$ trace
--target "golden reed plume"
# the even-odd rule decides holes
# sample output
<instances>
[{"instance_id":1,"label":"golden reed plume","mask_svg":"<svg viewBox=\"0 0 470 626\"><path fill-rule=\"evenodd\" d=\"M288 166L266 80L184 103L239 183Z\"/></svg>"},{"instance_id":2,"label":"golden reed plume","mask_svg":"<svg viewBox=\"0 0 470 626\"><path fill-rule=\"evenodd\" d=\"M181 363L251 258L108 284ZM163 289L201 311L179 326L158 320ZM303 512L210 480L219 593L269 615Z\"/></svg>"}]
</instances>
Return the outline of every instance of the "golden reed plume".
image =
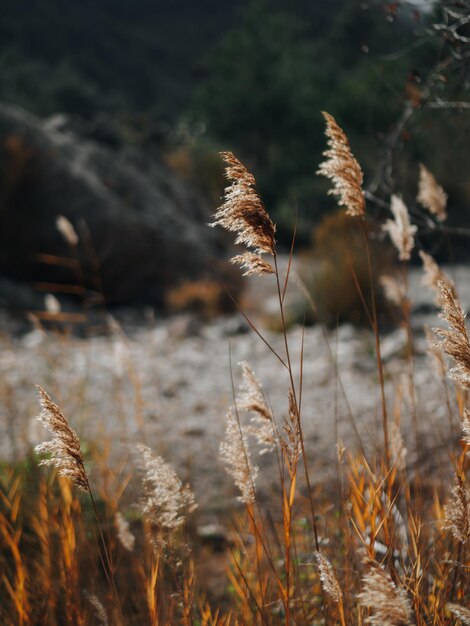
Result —
<instances>
[{"instance_id":1,"label":"golden reed plume","mask_svg":"<svg viewBox=\"0 0 470 626\"><path fill-rule=\"evenodd\" d=\"M222 152L221 156L226 164L225 174L230 183L225 190L224 203L217 209L211 227L218 225L230 232L237 233L235 243L244 245L249 249L246 253L233 257L232 262L240 265L246 269L245 275L273 273L272 266L259 255L264 253L274 256L276 242L275 237L276 227L269 216L255 188L255 178L231 152Z\"/></svg>"},{"instance_id":2,"label":"golden reed plume","mask_svg":"<svg viewBox=\"0 0 470 626\"><path fill-rule=\"evenodd\" d=\"M437 182L433 175L425 166L421 164L417 199L420 204L424 207L441 222L447 218L446 208L447 200L447 196L442 187Z\"/></svg>"},{"instance_id":3,"label":"golden reed plume","mask_svg":"<svg viewBox=\"0 0 470 626\"><path fill-rule=\"evenodd\" d=\"M470 342L466 324L466 317L459 300L454 291L453 285L443 281L438 283L441 294L441 311L440 318L447 322L450 327L449 329L444 329L440 328L434 329L435 333L442 339L441 346L447 355L453 358L456 364L449 372L449 376L460 386L466 389L470 388Z\"/></svg>"},{"instance_id":4,"label":"golden reed plume","mask_svg":"<svg viewBox=\"0 0 470 626\"><path fill-rule=\"evenodd\" d=\"M382 229L388 233L399 254L399 259L404 261L409 260L414 246L414 238L417 228L415 225L411 225L408 210L404 202L400 197L393 195L391 199L391 211L393 215L393 220L387 220Z\"/></svg>"},{"instance_id":5,"label":"golden reed plume","mask_svg":"<svg viewBox=\"0 0 470 626\"><path fill-rule=\"evenodd\" d=\"M366 623L372 626L407 626L411 624L411 604L405 592L402 588L398 588L392 580L389 574L380 566L374 563L370 565L369 571L363 576L363 591L358 594L359 605L370 608L371 614L366 619Z\"/></svg>"},{"instance_id":6,"label":"golden reed plume","mask_svg":"<svg viewBox=\"0 0 470 626\"><path fill-rule=\"evenodd\" d=\"M325 133L328 139L328 149L323 153L326 159L319 167L318 173L330 179L333 183L333 188L328 192L339 197L339 205L345 207L348 215L355 217L365 217L365 197L362 189L363 173L359 164L352 154L347 136L330 114L322 112L327 124Z\"/></svg>"},{"instance_id":7,"label":"golden reed plume","mask_svg":"<svg viewBox=\"0 0 470 626\"><path fill-rule=\"evenodd\" d=\"M51 455L41 461L39 465L54 466L60 475L70 479L76 486L85 491L90 492L90 489L78 436L69 425L67 420L59 408L52 400L43 388L37 385L42 411L37 419L53 434L52 440L37 445L35 449L38 454Z\"/></svg>"}]
</instances>

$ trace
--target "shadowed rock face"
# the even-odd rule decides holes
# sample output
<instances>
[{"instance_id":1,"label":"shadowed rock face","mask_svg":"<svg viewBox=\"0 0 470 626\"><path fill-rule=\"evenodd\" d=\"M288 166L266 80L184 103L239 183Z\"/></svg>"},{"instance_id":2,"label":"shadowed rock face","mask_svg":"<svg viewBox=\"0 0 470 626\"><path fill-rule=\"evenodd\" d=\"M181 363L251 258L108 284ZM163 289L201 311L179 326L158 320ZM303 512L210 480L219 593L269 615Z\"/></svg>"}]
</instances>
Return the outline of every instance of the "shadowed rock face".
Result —
<instances>
[{"instance_id":1,"label":"shadowed rock face","mask_svg":"<svg viewBox=\"0 0 470 626\"><path fill-rule=\"evenodd\" d=\"M46 264L38 259L38 253L70 257L74 254L56 228L56 217L63 214L71 221L80 238L78 252L85 283L88 288L102 291L108 304L137 303L161 304L166 291L180 281L211 275L214 263L225 248L217 232L206 226L211 210L196 193L176 178L154 155L150 158L141 148L98 142L82 133L77 125L70 125L63 116L42 120L17 107L0 104L0 273L13 280L72 283L82 280L70 267Z\"/></svg>"}]
</instances>

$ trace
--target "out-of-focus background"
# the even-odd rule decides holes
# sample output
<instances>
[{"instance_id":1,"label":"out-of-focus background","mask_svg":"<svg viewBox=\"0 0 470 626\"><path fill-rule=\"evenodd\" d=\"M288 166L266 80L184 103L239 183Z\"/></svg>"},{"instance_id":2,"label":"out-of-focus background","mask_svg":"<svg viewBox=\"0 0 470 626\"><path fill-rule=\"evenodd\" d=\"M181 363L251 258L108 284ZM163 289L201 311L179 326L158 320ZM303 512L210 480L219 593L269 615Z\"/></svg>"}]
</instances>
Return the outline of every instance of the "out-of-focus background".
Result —
<instances>
[{"instance_id":1,"label":"out-of-focus background","mask_svg":"<svg viewBox=\"0 0 470 626\"><path fill-rule=\"evenodd\" d=\"M311 249L313 228L336 207L334 199L326 196L327 183L315 174L325 145L321 110L331 112L347 132L355 154L366 173L366 185L384 201L394 191L414 198L419 163L423 161L449 193L450 224L462 227L470 222L467 135L469 120L466 102L468 79L462 42L447 11L460 2L327 0L241 1L236 3L128 0L72 3L26 0L3 6L0 27L0 302L16 304L14 287L44 283L76 283L70 268L48 262L44 255L66 256L66 244L54 225L58 214L70 219L81 239L80 254L86 287L102 293L108 305L147 304L161 309L168 306L167 296L180 282L200 278L213 281L214 259L224 258L225 239L205 226L224 189L218 150L232 150L254 172L263 200L277 223L280 243L287 249L297 220L297 243ZM453 241L454 254L465 254L469 247L459 238ZM381 166L387 148L395 169L386 173ZM432 239L440 255L450 255L441 238ZM217 273L225 276L229 270L216 264ZM33 295L24 293L27 303L33 308Z\"/></svg>"},{"instance_id":2,"label":"out-of-focus background","mask_svg":"<svg viewBox=\"0 0 470 626\"><path fill-rule=\"evenodd\" d=\"M470 201L468 2L445 0L270 0L217 1L105 0L96 1L24 0L4 4L0 21L0 310L3 455L15 458L27 443L37 441L30 419L35 413L34 383L44 384L63 404L73 423L90 437L90 428L118 429L140 435L145 425L150 443L169 448L171 457L189 449L178 447L184 436L193 445L192 460L207 448L206 431L215 456L231 391L228 346L231 340L233 360L254 360L267 380L267 391L276 393L279 372L265 358L232 300L236 299L277 344L280 325L269 281L246 281L227 260L233 253L232 238L206 226L219 203L225 183L218 151L231 149L253 173L270 215L276 223L280 251L287 254L296 229L297 271L287 322L300 343L300 323L341 326L335 346L351 389L361 389L373 375L367 365L371 350L370 335L363 334L364 312L351 271L368 286L361 240L351 234L350 225L327 192L329 183L316 174L325 146L323 111L331 113L347 133L354 153L363 168L376 273L392 273L399 263L380 226L389 215L390 195L401 194L418 229L417 248L427 250L443 263L467 262L469 249ZM337 385L327 347L319 349L323 327L315 325L306 333L311 343L312 414L327 413ZM431 218L415 203L420 162L430 170L448 194L448 219L444 224ZM400 357L405 344L392 309L378 290L383 327L391 332L386 358ZM420 294L418 274L412 279L417 324L436 311L431 297ZM376 411L376 398L359 392L351 401L365 420ZM317 422L306 427L313 440L321 435ZM465 280L467 269L461 264L455 272Z\"/></svg>"}]
</instances>

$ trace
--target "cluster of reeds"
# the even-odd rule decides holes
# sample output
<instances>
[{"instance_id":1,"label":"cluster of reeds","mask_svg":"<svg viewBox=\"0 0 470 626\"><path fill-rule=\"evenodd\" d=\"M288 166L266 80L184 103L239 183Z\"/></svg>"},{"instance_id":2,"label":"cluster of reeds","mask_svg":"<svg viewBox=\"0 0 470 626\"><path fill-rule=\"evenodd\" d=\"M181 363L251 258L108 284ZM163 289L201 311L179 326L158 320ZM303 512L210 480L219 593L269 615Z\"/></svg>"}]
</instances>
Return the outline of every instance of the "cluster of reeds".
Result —
<instances>
[{"instance_id":1,"label":"cluster of reeds","mask_svg":"<svg viewBox=\"0 0 470 626\"><path fill-rule=\"evenodd\" d=\"M142 479L141 496L132 508L121 504L128 479L115 477L115 489L100 488L98 476L92 479L77 436L57 404L40 388L41 422L52 432L52 439L38 447L42 465L54 466L55 473L40 473L34 463L20 471L2 470L0 489L0 618L2 624L119 624L258 625L365 624L384 626L470 624L469 578L470 492L467 476L467 454L470 448L470 414L466 408L470 376L470 340L455 286L428 254L421 250L427 285L434 289L445 327L431 333L430 353L443 383L443 401L449 414L446 438L441 435L439 447L432 451L435 473L425 470L429 454L414 390L414 353L406 265L415 246L415 229L402 198L391 198L391 218L383 228L396 247L404 272L384 279L386 293L403 312L401 320L408 333L407 369L391 410L392 399L387 397L374 290L362 299L374 335L381 408L381 443L371 447L355 425L359 446L337 442L336 479L324 485L315 478L315 450L306 445L302 426L303 344L300 363L294 363L285 320L285 295L289 285L292 251L285 276L279 272L274 224L256 190L255 179L232 153L223 153L229 185L223 202L212 222L234 233L245 250L232 260L246 272L271 280L278 299L284 350L276 350L258 327L250 325L285 371L285 407L272 407L251 365L241 363L241 385L233 384L233 403L227 411L225 440L220 445L220 458L238 489L241 505L231 522L236 531L224 538L225 586L217 598L201 574L208 551L193 534L189 516L196 506L193 494L168 463L142 444L136 451ZM364 253L371 277L374 269L369 252L366 204L362 188L362 172L345 135L332 116L325 114L329 146L319 172L332 180L334 192L364 240ZM445 220L445 195L429 172L422 168L418 200L438 220ZM267 503L259 497L257 483L263 454L276 455L278 470L278 497ZM415 434L411 441L401 433L402 398L406 399Z\"/></svg>"}]
</instances>

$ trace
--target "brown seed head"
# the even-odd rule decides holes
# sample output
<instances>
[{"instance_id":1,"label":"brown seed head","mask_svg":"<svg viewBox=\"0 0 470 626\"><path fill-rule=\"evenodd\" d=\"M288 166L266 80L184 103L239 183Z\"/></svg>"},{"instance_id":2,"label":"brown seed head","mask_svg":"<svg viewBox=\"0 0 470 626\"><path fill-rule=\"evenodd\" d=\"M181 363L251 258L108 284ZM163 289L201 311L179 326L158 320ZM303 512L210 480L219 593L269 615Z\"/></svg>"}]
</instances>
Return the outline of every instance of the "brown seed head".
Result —
<instances>
[{"instance_id":1,"label":"brown seed head","mask_svg":"<svg viewBox=\"0 0 470 626\"><path fill-rule=\"evenodd\" d=\"M239 266L243 269L245 269L243 276L262 275L274 273L273 267L259 255L251 252L248 252L231 258L230 262Z\"/></svg>"},{"instance_id":2,"label":"brown seed head","mask_svg":"<svg viewBox=\"0 0 470 626\"><path fill-rule=\"evenodd\" d=\"M371 614L365 621L372 626L407 626L411 624L411 605L405 591L395 585L390 576L382 567L377 564L371 564L370 568L363 578L363 591L358 595L359 605L370 608Z\"/></svg>"},{"instance_id":3,"label":"brown seed head","mask_svg":"<svg viewBox=\"0 0 470 626\"><path fill-rule=\"evenodd\" d=\"M214 216L214 221L209 225L214 226L219 225L231 232L237 233L235 243L240 243L254 250L256 254L268 253L273 256L275 249L275 234L276 228L269 216L255 188L255 178L231 152L222 152L221 155L226 164L226 177L230 182L225 191L224 203L219 207Z\"/></svg>"},{"instance_id":4,"label":"brown seed head","mask_svg":"<svg viewBox=\"0 0 470 626\"><path fill-rule=\"evenodd\" d=\"M456 364L449 372L449 376L459 385L465 389L470 388L470 342L466 325L465 314L462 308L459 300L452 287L445 282L440 281L438 284L441 294L441 312L440 317L450 325L449 329L438 328L433 331L442 339L441 345L446 354L454 359Z\"/></svg>"},{"instance_id":5,"label":"brown seed head","mask_svg":"<svg viewBox=\"0 0 470 626\"><path fill-rule=\"evenodd\" d=\"M456 296L456 289L454 283L446 273L440 268L431 255L421 250L419 254L423 263L424 275L421 283L435 292L435 301L438 306L442 305L441 295L441 290L438 283L442 282L446 284L448 289Z\"/></svg>"},{"instance_id":6,"label":"brown seed head","mask_svg":"<svg viewBox=\"0 0 470 626\"><path fill-rule=\"evenodd\" d=\"M437 182L432 173L422 164L420 164L420 171L419 186L417 198L418 202L424 207L441 222L447 218L446 208L447 200L447 196L442 187Z\"/></svg>"},{"instance_id":7,"label":"brown seed head","mask_svg":"<svg viewBox=\"0 0 470 626\"><path fill-rule=\"evenodd\" d=\"M445 520L445 526L460 543L465 544L470 540L470 490L467 484L462 481L461 477L457 475L457 482L451 492L451 498L444 508Z\"/></svg>"},{"instance_id":8,"label":"brown seed head","mask_svg":"<svg viewBox=\"0 0 470 626\"><path fill-rule=\"evenodd\" d=\"M147 520L170 537L184 524L187 514L195 510L196 505L193 493L187 485L183 485L173 468L160 457L154 455L149 447L138 443L137 448L141 455L141 468L143 472L143 483L144 489L143 512Z\"/></svg>"},{"instance_id":9,"label":"brown seed head","mask_svg":"<svg viewBox=\"0 0 470 626\"><path fill-rule=\"evenodd\" d=\"M240 500L246 504L254 503L256 495L254 486L258 472L258 468L252 464L250 452L246 435L231 410L227 413L227 423L224 441L220 445L220 456L225 466L226 471L234 480L235 484L241 492Z\"/></svg>"},{"instance_id":10,"label":"brown seed head","mask_svg":"<svg viewBox=\"0 0 470 626\"><path fill-rule=\"evenodd\" d=\"M408 210L402 199L394 194L391 199L391 209L394 219L386 222L383 227L383 230L388 233L399 254L399 260L409 260L414 246L414 235L417 229L416 225L411 225Z\"/></svg>"},{"instance_id":11,"label":"brown seed head","mask_svg":"<svg viewBox=\"0 0 470 626\"><path fill-rule=\"evenodd\" d=\"M275 437L274 420L273 415L264 395L261 384L248 362L239 363L242 369L243 378L237 399L237 409L251 413L251 423L247 428L247 432L255 437L258 443L261 447L260 454L263 454L272 450L275 445Z\"/></svg>"},{"instance_id":12,"label":"brown seed head","mask_svg":"<svg viewBox=\"0 0 470 626\"><path fill-rule=\"evenodd\" d=\"M335 603L339 603L343 596L343 594L333 567L327 558L321 552L316 552L315 555L317 561L321 583L324 591Z\"/></svg>"},{"instance_id":13,"label":"brown seed head","mask_svg":"<svg viewBox=\"0 0 470 626\"><path fill-rule=\"evenodd\" d=\"M326 158L320 165L317 172L331 180L334 186L328 193L339 197L339 205L345 207L347 215L358 217L365 217L365 200L362 188L363 174L358 162L352 154L347 136L330 113L322 112L326 122L326 129L325 133L328 139L328 149L323 153Z\"/></svg>"},{"instance_id":14,"label":"brown seed head","mask_svg":"<svg viewBox=\"0 0 470 626\"><path fill-rule=\"evenodd\" d=\"M467 626L470 626L470 609L466 608L461 605L453 603L447 603L446 607L454 616L454 617Z\"/></svg>"},{"instance_id":15,"label":"brown seed head","mask_svg":"<svg viewBox=\"0 0 470 626\"><path fill-rule=\"evenodd\" d=\"M37 386L42 412L37 418L53 435L51 440L38 445L34 448L38 454L51 455L41 461L39 465L54 466L60 475L70 479L78 487L86 491L90 490L78 436L69 425L67 420L59 408L52 400L45 390Z\"/></svg>"}]
</instances>

